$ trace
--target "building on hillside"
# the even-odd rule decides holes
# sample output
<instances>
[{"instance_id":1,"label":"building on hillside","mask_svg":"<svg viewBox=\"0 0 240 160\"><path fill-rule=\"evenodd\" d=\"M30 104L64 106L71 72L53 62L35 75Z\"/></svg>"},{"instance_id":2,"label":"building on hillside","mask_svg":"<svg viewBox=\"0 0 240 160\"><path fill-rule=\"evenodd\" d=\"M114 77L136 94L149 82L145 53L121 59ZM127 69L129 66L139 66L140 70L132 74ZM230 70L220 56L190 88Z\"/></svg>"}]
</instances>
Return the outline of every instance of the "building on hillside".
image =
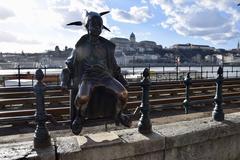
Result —
<instances>
[{"instance_id":1,"label":"building on hillside","mask_svg":"<svg viewBox=\"0 0 240 160\"><path fill-rule=\"evenodd\" d=\"M3 61L3 54L4 53L0 52L0 62Z\"/></svg>"},{"instance_id":2,"label":"building on hillside","mask_svg":"<svg viewBox=\"0 0 240 160\"><path fill-rule=\"evenodd\" d=\"M130 36L130 42L135 43L136 42L136 38L134 33L132 32Z\"/></svg>"},{"instance_id":3,"label":"building on hillside","mask_svg":"<svg viewBox=\"0 0 240 160\"><path fill-rule=\"evenodd\" d=\"M207 45L199 45L188 43L186 44L176 44L171 47L171 48L176 49L197 49L208 50L212 50L216 49L213 47L211 47Z\"/></svg>"},{"instance_id":4,"label":"building on hillside","mask_svg":"<svg viewBox=\"0 0 240 160\"><path fill-rule=\"evenodd\" d=\"M129 37L129 39L125 38L118 38L120 37L111 38L110 41L114 43L116 45L115 52L115 56L117 61L119 65L124 65L136 63L144 63L144 61L157 61L157 59L159 59L160 54L159 54L162 49L162 47L161 45L157 45L156 42L152 41L146 41L148 40L138 42L136 41L136 37L134 33L131 33Z\"/></svg>"},{"instance_id":5,"label":"building on hillside","mask_svg":"<svg viewBox=\"0 0 240 160\"><path fill-rule=\"evenodd\" d=\"M230 65L239 65L240 63L240 55L239 54L235 54L229 53L224 55L223 54L223 58L224 62L223 63L227 65L227 64Z\"/></svg>"}]
</instances>

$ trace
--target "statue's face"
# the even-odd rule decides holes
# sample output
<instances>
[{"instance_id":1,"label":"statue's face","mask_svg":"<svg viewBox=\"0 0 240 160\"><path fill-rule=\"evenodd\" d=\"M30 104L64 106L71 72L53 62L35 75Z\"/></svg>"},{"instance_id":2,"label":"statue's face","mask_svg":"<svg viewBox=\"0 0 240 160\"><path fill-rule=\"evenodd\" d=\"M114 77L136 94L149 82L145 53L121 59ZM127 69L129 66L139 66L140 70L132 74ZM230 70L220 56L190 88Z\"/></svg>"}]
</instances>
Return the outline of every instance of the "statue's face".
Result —
<instances>
[{"instance_id":1,"label":"statue's face","mask_svg":"<svg viewBox=\"0 0 240 160\"><path fill-rule=\"evenodd\" d=\"M95 36L99 36L101 34L103 26L103 22L101 18L102 17L95 16L91 18L88 22L88 30L89 34Z\"/></svg>"}]
</instances>

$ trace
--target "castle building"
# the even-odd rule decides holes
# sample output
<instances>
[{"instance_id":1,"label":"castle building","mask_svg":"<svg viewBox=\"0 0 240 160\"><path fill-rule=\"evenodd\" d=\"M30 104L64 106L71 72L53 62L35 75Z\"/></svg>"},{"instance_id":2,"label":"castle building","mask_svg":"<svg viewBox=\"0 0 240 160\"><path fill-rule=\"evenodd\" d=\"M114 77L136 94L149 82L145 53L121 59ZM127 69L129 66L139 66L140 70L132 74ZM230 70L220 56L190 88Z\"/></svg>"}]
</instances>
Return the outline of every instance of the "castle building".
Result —
<instances>
[{"instance_id":1,"label":"castle building","mask_svg":"<svg viewBox=\"0 0 240 160\"><path fill-rule=\"evenodd\" d=\"M216 48L212 47L211 47L207 45L197 45L189 43L185 44L176 44L171 47L171 48L180 49L196 49L209 50L213 50Z\"/></svg>"},{"instance_id":2,"label":"castle building","mask_svg":"<svg viewBox=\"0 0 240 160\"><path fill-rule=\"evenodd\" d=\"M132 32L130 36L130 42L135 43L136 42L136 38L134 33Z\"/></svg>"},{"instance_id":3,"label":"castle building","mask_svg":"<svg viewBox=\"0 0 240 160\"><path fill-rule=\"evenodd\" d=\"M159 50L163 49L161 45L157 45L156 42L152 41L142 41L138 42L137 43L135 34L132 32L129 37L129 39L125 38L118 38L120 37L111 38L110 41L114 43L116 45L115 52L115 56L117 61L120 65L124 65L138 61L151 60L157 60L159 56Z\"/></svg>"}]
</instances>

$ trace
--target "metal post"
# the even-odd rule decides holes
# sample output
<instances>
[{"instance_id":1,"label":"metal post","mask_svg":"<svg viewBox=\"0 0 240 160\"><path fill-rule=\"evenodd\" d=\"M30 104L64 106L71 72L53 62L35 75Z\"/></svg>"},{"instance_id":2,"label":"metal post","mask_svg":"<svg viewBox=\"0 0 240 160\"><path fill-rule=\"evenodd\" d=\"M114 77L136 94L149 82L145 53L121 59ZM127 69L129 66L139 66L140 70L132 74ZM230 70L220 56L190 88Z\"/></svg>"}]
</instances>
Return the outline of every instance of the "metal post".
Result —
<instances>
[{"instance_id":1,"label":"metal post","mask_svg":"<svg viewBox=\"0 0 240 160\"><path fill-rule=\"evenodd\" d=\"M3 87L7 86L5 84L5 76L3 76Z\"/></svg>"},{"instance_id":2,"label":"metal post","mask_svg":"<svg viewBox=\"0 0 240 160\"><path fill-rule=\"evenodd\" d=\"M211 76L214 77L214 73L213 75L214 71L214 68L212 64L212 72Z\"/></svg>"},{"instance_id":3,"label":"metal post","mask_svg":"<svg viewBox=\"0 0 240 160\"><path fill-rule=\"evenodd\" d=\"M227 79L228 77L228 73L229 71L227 69Z\"/></svg>"},{"instance_id":4,"label":"metal post","mask_svg":"<svg viewBox=\"0 0 240 160\"><path fill-rule=\"evenodd\" d=\"M134 75L135 74L134 67L133 65L132 75L133 74Z\"/></svg>"},{"instance_id":5,"label":"metal post","mask_svg":"<svg viewBox=\"0 0 240 160\"><path fill-rule=\"evenodd\" d=\"M191 66L189 64L189 66L188 69L189 67L188 72L192 71L191 70Z\"/></svg>"},{"instance_id":6,"label":"metal post","mask_svg":"<svg viewBox=\"0 0 240 160\"><path fill-rule=\"evenodd\" d=\"M202 74L203 72L203 68L201 64L201 80L203 78Z\"/></svg>"},{"instance_id":7,"label":"metal post","mask_svg":"<svg viewBox=\"0 0 240 160\"><path fill-rule=\"evenodd\" d=\"M162 80L165 80L165 67L163 65L162 70L163 68L162 76Z\"/></svg>"},{"instance_id":8,"label":"metal post","mask_svg":"<svg viewBox=\"0 0 240 160\"><path fill-rule=\"evenodd\" d=\"M43 71L40 69L38 69L35 74L35 78L36 78L38 82L34 85L33 89L36 97L36 114L35 112L36 120L36 124L37 124L34 137L34 148L41 148L51 146L51 139L46 126L45 123L48 119L47 115L46 115L44 99L44 93L46 89L46 86L42 81L44 77Z\"/></svg>"},{"instance_id":9,"label":"metal post","mask_svg":"<svg viewBox=\"0 0 240 160\"><path fill-rule=\"evenodd\" d=\"M46 78L46 71L47 69L45 65L44 68L44 74Z\"/></svg>"},{"instance_id":10,"label":"metal post","mask_svg":"<svg viewBox=\"0 0 240 160\"><path fill-rule=\"evenodd\" d=\"M34 84L34 76L32 75L31 74L32 78L31 76L32 80L32 87Z\"/></svg>"},{"instance_id":11,"label":"metal post","mask_svg":"<svg viewBox=\"0 0 240 160\"><path fill-rule=\"evenodd\" d=\"M20 88L21 84L21 80L20 69L20 65L18 65L18 85Z\"/></svg>"},{"instance_id":12,"label":"metal post","mask_svg":"<svg viewBox=\"0 0 240 160\"><path fill-rule=\"evenodd\" d=\"M176 65L176 80L178 80L178 62Z\"/></svg>"},{"instance_id":13,"label":"metal post","mask_svg":"<svg viewBox=\"0 0 240 160\"><path fill-rule=\"evenodd\" d=\"M216 93L214 98L214 102L215 106L213 112L212 111L212 116L215 121L223 121L224 119L224 115L223 110L221 105L222 103L222 91L223 75L223 69L220 65L217 72L218 76L216 80Z\"/></svg>"},{"instance_id":14,"label":"metal post","mask_svg":"<svg viewBox=\"0 0 240 160\"><path fill-rule=\"evenodd\" d=\"M206 71L206 79L208 79L208 71Z\"/></svg>"},{"instance_id":15,"label":"metal post","mask_svg":"<svg viewBox=\"0 0 240 160\"><path fill-rule=\"evenodd\" d=\"M183 105L185 110L185 114L188 114L189 112L189 93L190 95L189 90L191 84L190 71L189 73L188 71L187 76L184 80L185 90L185 100L183 101Z\"/></svg>"},{"instance_id":16,"label":"metal post","mask_svg":"<svg viewBox=\"0 0 240 160\"><path fill-rule=\"evenodd\" d=\"M141 116L139 120L138 127L138 131L143 134L148 134L152 132L152 126L149 115L149 90L151 85L151 81L149 79L149 69L147 68L145 68L143 72L144 79L140 82L142 83L140 84L143 90L142 98L142 102L140 106Z\"/></svg>"}]
</instances>

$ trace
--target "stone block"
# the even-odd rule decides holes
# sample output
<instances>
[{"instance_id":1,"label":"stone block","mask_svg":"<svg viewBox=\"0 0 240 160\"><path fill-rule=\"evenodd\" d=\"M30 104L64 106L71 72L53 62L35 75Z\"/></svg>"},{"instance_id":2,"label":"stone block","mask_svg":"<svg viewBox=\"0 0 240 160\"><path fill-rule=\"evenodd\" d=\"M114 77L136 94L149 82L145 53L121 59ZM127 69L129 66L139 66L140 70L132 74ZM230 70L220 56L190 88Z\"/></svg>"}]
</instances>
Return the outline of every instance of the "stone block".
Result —
<instances>
[{"instance_id":1,"label":"stone block","mask_svg":"<svg viewBox=\"0 0 240 160\"><path fill-rule=\"evenodd\" d=\"M55 154L54 149L52 146L44 149L39 149L35 150L33 147L33 143L32 141L28 141L26 142L12 143L8 144L0 145L0 159L3 160L9 160L19 159L38 160L42 159L46 160L51 160L55 159Z\"/></svg>"}]
</instances>

